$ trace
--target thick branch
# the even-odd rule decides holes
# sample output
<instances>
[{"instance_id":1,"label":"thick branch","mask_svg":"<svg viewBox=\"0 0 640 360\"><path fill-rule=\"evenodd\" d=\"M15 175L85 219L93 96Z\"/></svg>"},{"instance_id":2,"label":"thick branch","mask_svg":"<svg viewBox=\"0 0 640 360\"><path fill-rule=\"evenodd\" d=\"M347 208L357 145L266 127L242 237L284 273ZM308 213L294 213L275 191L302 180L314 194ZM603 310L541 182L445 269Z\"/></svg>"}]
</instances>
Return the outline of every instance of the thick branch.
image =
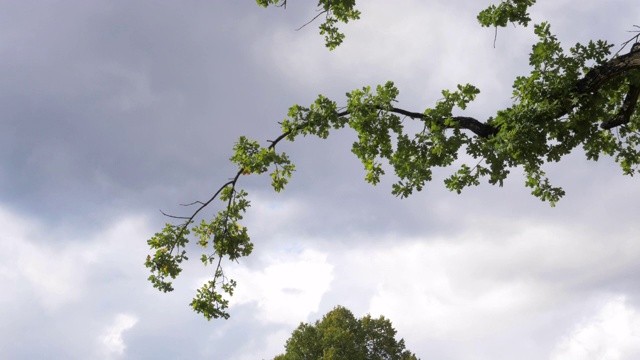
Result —
<instances>
[{"instance_id":1,"label":"thick branch","mask_svg":"<svg viewBox=\"0 0 640 360\"><path fill-rule=\"evenodd\" d=\"M640 69L640 45L635 44L629 53L610 60L606 63L592 69L586 74L584 78L579 81L576 86L576 93L581 94L588 94L594 92L608 81L622 74L635 69Z\"/></svg>"},{"instance_id":2,"label":"thick branch","mask_svg":"<svg viewBox=\"0 0 640 360\"><path fill-rule=\"evenodd\" d=\"M498 133L499 129L495 127L479 121L471 117L461 116L455 116L451 118L457 122L460 128L469 130L478 136L483 138L487 138ZM412 112L401 109L395 107L391 109L392 112L400 114L416 119L420 119L425 116L421 113Z\"/></svg>"},{"instance_id":3,"label":"thick branch","mask_svg":"<svg viewBox=\"0 0 640 360\"><path fill-rule=\"evenodd\" d=\"M610 129L630 122L631 115L632 115L636 107L638 100L640 96L640 86L632 85L624 100L623 105L619 113L615 116L607 121L604 122L600 125L602 129Z\"/></svg>"},{"instance_id":4,"label":"thick branch","mask_svg":"<svg viewBox=\"0 0 640 360\"><path fill-rule=\"evenodd\" d=\"M613 59L604 64L594 68L587 73L577 84L575 88L575 94L580 95L589 94L595 91L609 81L623 74L636 69L640 69L640 43L636 43L629 53ZM632 85L629 92L625 98L623 105L618 115L600 125L604 129L608 129L628 123L636 107L640 94L640 86ZM483 138L487 138L498 133L499 128L480 121L471 117L459 116L455 116L451 118L456 121L459 128L466 129ZM390 111L395 113L404 115L416 119L422 119L424 115L421 113L413 112L393 107ZM556 116L558 118L565 115L569 112L566 110Z\"/></svg>"},{"instance_id":5,"label":"thick branch","mask_svg":"<svg viewBox=\"0 0 640 360\"><path fill-rule=\"evenodd\" d=\"M471 117L459 116L455 116L451 118L456 121L459 128L466 129L483 138L487 138L498 133L499 129L495 127L479 121ZM424 119L424 114L422 113L414 112L395 107L390 109L378 106L378 110L385 110L414 119ZM347 110L337 113L338 117L348 116L351 113ZM448 128L454 128L451 126L446 126ZM444 126L444 123L439 125Z\"/></svg>"}]
</instances>

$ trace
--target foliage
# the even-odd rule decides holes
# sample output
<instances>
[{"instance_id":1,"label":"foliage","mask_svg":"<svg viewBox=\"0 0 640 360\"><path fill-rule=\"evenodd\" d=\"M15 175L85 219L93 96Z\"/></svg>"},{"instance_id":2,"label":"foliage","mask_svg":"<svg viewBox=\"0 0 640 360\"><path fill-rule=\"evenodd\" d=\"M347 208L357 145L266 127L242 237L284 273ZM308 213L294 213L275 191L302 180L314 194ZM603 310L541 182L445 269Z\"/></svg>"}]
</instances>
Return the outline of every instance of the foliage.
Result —
<instances>
[{"instance_id":1,"label":"foliage","mask_svg":"<svg viewBox=\"0 0 640 360\"><path fill-rule=\"evenodd\" d=\"M237 182L242 175L270 173L272 187L278 192L284 189L295 168L286 155L275 150L281 140L293 141L302 136L311 135L326 139L331 131L348 127L357 133L358 138L351 150L361 161L366 172L365 181L375 185L390 167L398 178L390 190L394 195L404 198L421 189L431 180L434 168L453 167L444 185L450 190L459 193L467 187L480 185L481 179L500 187L513 169L522 169L526 175L525 186L531 188L533 195L553 205L564 195L564 190L551 184L542 167L547 163L559 161L581 146L588 160L598 160L601 155L611 155L621 166L623 174L634 175L640 163L640 112L636 106L640 92L640 45L634 45L628 54L611 56L612 45L600 40L573 46L566 51L545 21L532 27L537 39L529 55L530 73L516 78L513 83L513 103L484 121L460 115L479 93L479 89L470 84L460 85L454 90L442 90L442 99L422 112L414 112L396 107L399 91L391 81L373 88L368 86L347 93L344 107L320 94L310 106L295 105L290 108L287 119L282 122L282 134L265 147L242 136L234 147L234 154L230 159L239 167L235 177L223 185L208 201L189 204L198 208L188 217L167 215L182 222L177 225L169 224L147 242L155 255L149 255L145 263L152 273L149 279L155 287L165 292L174 290L171 282L181 271L180 265L187 257L184 249L191 231L198 237L198 244L209 251L200 258L205 265L215 264L213 279L201 288L191 304L195 311L209 319L227 316L228 299L222 295L232 296L236 282L226 278L221 264L224 257L234 261L251 253L253 247L246 228L239 223L250 204L245 191L237 188ZM342 43L345 35L338 31L336 23L359 19L354 0L319 0L318 7L326 22L319 25L327 46L332 49ZM531 20L526 10L536 2L532 0L505 0L479 13L478 20L482 26L505 26L509 21L526 26ZM223 202L223 207L214 218L191 228L198 214L217 198ZM260 6L286 6L286 0L256 0ZM421 131L409 133L404 126L407 121L419 122Z\"/></svg>"},{"instance_id":2,"label":"foliage","mask_svg":"<svg viewBox=\"0 0 640 360\"><path fill-rule=\"evenodd\" d=\"M341 45L345 37L344 33L340 32L337 25L339 23L347 23L351 20L358 20L361 14L360 11L355 9L355 0L319 0L317 5L319 12L312 20L303 26L303 27L324 14L325 21L319 25L320 35L324 35L326 47L332 50ZM258 5L265 7L272 5L286 8L287 0L257 0Z\"/></svg>"},{"instance_id":3,"label":"foliage","mask_svg":"<svg viewBox=\"0 0 640 360\"><path fill-rule=\"evenodd\" d=\"M331 311L324 315L321 321L317 321L313 324L301 323L286 342L284 354L276 356L274 360L298 360L313 359L338 360L342 359L349 360L383 360L417 360L416 355L405 349L404 339L395 340L396 331L389 320L381 316L376 319L368 315L360 319L356 319L350 310L338 305Z\"/></svg>"},{"instance_id":4,"label":"foliage","mask_svg":"<svg viewBox=\"0 0 640 360\"><path fill-rule=\"evenodd\" d=\"M480 12L477 18L480 24L487 27L491 26L500 27L506 27L508 23L516 23L527 26L531 19L527 11L529 7L535 4L535 0L506 0L497 5L491 5L486 9Z\"/></svg>"}]
</instances>

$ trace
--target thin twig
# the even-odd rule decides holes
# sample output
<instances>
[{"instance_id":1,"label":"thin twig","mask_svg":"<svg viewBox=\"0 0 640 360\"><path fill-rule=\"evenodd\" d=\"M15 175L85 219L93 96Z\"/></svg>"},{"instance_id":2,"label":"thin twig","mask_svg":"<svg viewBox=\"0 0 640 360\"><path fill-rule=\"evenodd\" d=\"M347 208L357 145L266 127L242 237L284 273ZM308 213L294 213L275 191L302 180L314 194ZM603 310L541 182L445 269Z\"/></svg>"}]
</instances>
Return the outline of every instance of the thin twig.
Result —
<instances>
[{"instance_id":1,"label":"thin twig","mask_svg":"<svg viewBox=\"0 0 640 360\"><path fill-rule=\"evenodd\" d=\"M633 41L637 43L640 38L640 30L632 31L634 30L630 30L626 32L637 33L639 34L635 36L634 36L628 40L623 43L622 43L620 48L614 55L614 57L618 55L629 43ZM640 26L636 25L632 25L635 27L640 29Z\"/></svg>"},{"instance_id":2,"label":"thin twig","mask_svg":"<svg viewBox=\"0 0 640 360\"><path fill-rule=\"evenodd\" d=\"M164 216L177 219L188 219L188 217L177 216L171 215L166 213L161 210L159 210Z\"/></svg>"},{"instance_id":3,"label":"thin twig","mask_svg":"<svg viewBox=\"0 0 640 360\"><path fill-rule=\"evenodd\" d=\"M194 201L194 202L186 204L178 204L181 206L188 207L186 206L191 206L197 204L204 204L200 201Z\"/></svg>"},{"instance_id":4,"label":"thin twig","mask_svg":"<svg viewBox=\"0 0 640 360\"><path fill-rule=\"evenodd\" d=\"M323 14L328 12L326 11L328 10L324 10L318 14L311 19L311 20L299 27L300 28L295 29L295 31L298 31L305 27L314 21Z\"/></svg>"}]
</instances>

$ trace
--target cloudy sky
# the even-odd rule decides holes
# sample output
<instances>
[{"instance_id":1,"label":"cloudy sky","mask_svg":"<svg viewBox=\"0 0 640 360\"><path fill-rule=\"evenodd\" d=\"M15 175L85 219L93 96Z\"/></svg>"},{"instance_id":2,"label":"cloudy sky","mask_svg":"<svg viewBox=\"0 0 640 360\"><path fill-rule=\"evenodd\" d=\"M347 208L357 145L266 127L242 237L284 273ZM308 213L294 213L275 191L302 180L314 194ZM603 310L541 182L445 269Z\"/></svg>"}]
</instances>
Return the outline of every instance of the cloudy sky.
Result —
<instances>
[{"instance_id":1,"label":"cloudy sky","mask_svg":"<svg viewBox=\"0 0 640 360\"><path fill-rule=\"evenodd\" d=\"M333 53L325 49L315 25L294 31L316 13L312 2L290 1L287 9L261 9L252 1L61 1L0 1L0 344L1 359L269 359L281 352L290 332L302 321L314 321L340 303L358 315L388 316L409 348L423 359L640 359L640 211L638 178L623 177L619 168L609 157L590 163L578 152L546 170L568 193L555 209L529 195L517 170L502 189L485 185L457 194L448 192L441 183L447 172L436 173L434 182L408 200L390 195L391 177L374 188L363 181L364 171L350 151L353 133L339 131L324 141L306 137L283 145L298 167L285 193L273 194L267 176L241 178L253 204L245 220L256 248L251 256L225 268L239 283L230 308L231 319L208 322L187 305L211 270L202 267L195 252L171 294L159 293L146 280L147 240L168 220L159 213L185 211L178 204L207 198L236 171L228 160L234 142L241 134L265 142L276 137L289 105L311 103L319 92L342 103L345 91L394 80L400 90L400 107L421 112L439 99L441 90L462 83L473 83L483 92L464 114L484 119L509 104L513 77L527 73L527 54L534 40L531 29L501 28L493 48L494 31L478 27L474 16L491 1L361 0L362 20L344 27L348 39ZM541 1L532 11L533 22L548 21L565 46L598 38L621 45L640 18L640 7L632 0Z\"/></svg>"}]
</instances>

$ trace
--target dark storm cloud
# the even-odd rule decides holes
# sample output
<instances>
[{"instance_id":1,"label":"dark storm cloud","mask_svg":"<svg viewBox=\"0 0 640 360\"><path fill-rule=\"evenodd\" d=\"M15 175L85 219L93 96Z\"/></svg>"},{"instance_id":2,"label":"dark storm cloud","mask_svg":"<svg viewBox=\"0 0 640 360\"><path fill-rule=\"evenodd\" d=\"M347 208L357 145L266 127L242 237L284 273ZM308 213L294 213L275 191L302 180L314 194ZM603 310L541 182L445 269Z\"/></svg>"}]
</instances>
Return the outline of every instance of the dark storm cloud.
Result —
<instances>
[{"instance_id":1,"label":"dark storm cloud","mask_svg":"<svg viewBox=\"0 0 640 360\"><path fill-rule=\"evenodd\" d=\"M250 37L261 27L254 19L260 9L253 4L231 6L225 3L121 2L77 2L17 2L3 5L1 39L3 54L0 67L3 80L0 86L0 105L2 109L0 200L24 211L57 220L73 215L86 216L87 209L95 212L99 208L169 204L186 200L167 198L153 204L153 198L190 183L197 187L209 181L231 154L231 146L241 132L255 136L275 127L275 118L265 96L279 91L280 86L264 75L252 57Z\"/></svg>"},{"instance_id":2,"label":"dark storm cloud","mask_svg":"<svg viewBox=\"0 0 640 360\"><path fill-rule=\"evenodd\" d=\"M319 91L337 97L352 87L340 85L349 79L332 79L330 86L300 94L282 84L268 54L256 58L251 40L275 18L289 21L285 26L292 30L308 9L290 6L286 14L276 9L262 10L251 3L242 5L156 2L61 2L55 3L21 2L6 5L2 15L3 56L0 65L4 80L0 86L0 99L3 113L0 152L2 201L22 210L51 218L86 217L89 209L95 222L111 208L138 207L180 210L172 205L205 197L235 171L226 161L238 134L246 134L263 142L279 134L276 122L283 118L287 107L297 101L307 104ZM357 194L363 191L382 202L396 214L403 209L412 209L400 214L405 218L415 212L408 202L388 201L389 181L374 191L360 189L364 175L357 160L334 155L348 153L353 135L331 138L326 146L307 139L281 147L294 154L300 170L294 177L290 191L319 189L323 194L311 202L321 207L348 208L349 193ZM440 182L435 182L420 196L431 204L434 200L431 188L442 190ZM294 35L320 42L312 26ZM420 111L418 99L410 93L405 95L409 108ZM380 83L387 75L371 74L370 84ZM375 223L391 216L383 211ZM499 39L507 44L509 32ZM445 87L434 83L433 90ZM357 216L372 218L363 212Z\"/></svg>"}]
</instances>

